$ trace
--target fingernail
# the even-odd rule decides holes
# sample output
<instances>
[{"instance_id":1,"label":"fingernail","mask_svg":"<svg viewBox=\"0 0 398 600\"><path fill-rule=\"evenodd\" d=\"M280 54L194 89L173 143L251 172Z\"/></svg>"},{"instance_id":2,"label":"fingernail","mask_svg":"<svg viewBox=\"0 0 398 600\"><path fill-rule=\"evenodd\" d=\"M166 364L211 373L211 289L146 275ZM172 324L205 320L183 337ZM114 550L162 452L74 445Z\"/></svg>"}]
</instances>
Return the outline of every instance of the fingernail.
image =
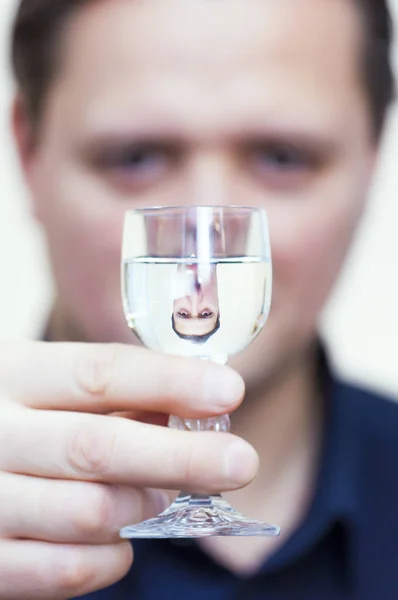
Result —
<instances>
[{"instance_id":1,"label":"fingernail","mask_svg":"<svg viewBox=\"0 0 398 600\"><path fill-rule=\"evenodd\" d=\"M251 482L254 478L257 472L259 464L259 458L253 447L243 440L239 440L230 445L226 453L224 465L226 477L231 484L235 486L244 486Z\"/></svg>"},{"instance_id":2,"label":"fingernail","mask_svg":"<svg viewBox=\"0 0 398 600\"><path fill-rule=\"evenodd\" d=\"M243 398L244 392L244 383L242 378L235 371L228 367L221 367L209 364L204 374L203 383L203 389L204 399L214 406L217 406L223 409L230 408L237 404Z\"/></svg>"}]
</instances>

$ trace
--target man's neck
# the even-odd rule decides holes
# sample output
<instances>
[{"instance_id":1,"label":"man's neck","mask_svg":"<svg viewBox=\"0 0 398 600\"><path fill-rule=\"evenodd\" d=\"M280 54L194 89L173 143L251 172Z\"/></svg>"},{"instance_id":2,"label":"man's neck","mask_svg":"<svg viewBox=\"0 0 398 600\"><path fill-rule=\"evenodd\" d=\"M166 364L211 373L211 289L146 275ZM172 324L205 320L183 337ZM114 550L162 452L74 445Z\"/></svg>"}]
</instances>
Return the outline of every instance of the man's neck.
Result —
<instances>
[{"instance_id":1,"label":"man's neck","mask_svg":"<svg viewBox=\"0 0 398 600\"><path fill-rule=\"evenodd\" d=\"M77 327L66 317L61 305L57 301L50 315L50 316L45 333L45 340L55 342L88 342L88 341L78 327Z\"/></svg>"},{"instance_id":2,"label":"man's neck","mask_svg":"<svg viewBox=\"0 0 398 600\"><path fill-rule=\"evenodd\" d=\"M317 455L321 432L322 412L321 392L317 370L317 348L311 347L306 352L302 352L275 376L274 380L260 392L248 393L239 410L232 415L232 428L233 432L251 443L260 455L260 470L252 487L265 485L269 487L272 483L291 461L292 457L298 457L304 451Z\"/></svg>"}]
</instances>

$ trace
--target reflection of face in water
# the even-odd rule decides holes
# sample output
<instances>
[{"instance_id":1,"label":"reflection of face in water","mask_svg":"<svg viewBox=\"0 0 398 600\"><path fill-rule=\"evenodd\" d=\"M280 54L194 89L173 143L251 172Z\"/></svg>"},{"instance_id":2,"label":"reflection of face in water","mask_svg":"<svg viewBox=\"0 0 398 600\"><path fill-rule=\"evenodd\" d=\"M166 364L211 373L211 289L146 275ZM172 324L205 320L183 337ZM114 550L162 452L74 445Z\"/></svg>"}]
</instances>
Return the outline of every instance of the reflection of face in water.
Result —
<instances>
[{"instance_id":1,"label":"reflection of face in water","mask_svg":"<svg viewBox=\"0 0 398 600\"><path fill-rule=\"evenodd\" d=\"M200 265L182 265L178 266L176 298L173 305L172 325L173 329L180 338L194 341L198 343L204 343L219 329L220 323L216 265Z\"/></svg>"}]
</instances>

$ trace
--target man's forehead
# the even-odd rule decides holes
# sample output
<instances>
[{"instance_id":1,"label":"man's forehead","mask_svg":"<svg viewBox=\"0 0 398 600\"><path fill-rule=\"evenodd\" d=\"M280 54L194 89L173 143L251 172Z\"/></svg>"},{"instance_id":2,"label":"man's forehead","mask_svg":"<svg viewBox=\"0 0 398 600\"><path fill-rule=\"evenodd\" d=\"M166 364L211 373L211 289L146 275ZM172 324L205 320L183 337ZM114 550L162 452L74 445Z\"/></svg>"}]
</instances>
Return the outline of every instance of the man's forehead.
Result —
<instances>
[{"instance_id":1,"label":"man's forehead","mask_svg":"<svg viewBox=\"0 0 398 600\"><path fill-rule=\"evenodd\" d=\"M311 63L313 68L349 70L352 76L352 65L356 63L360 22L353 3L349 0L233 0L139 0L103 0L90 4L71 25L68 48L74 67L78 68L113 65L116 70L133 68L138 75L156 68L157 71L176 69L192 71L204 66L208 77L219 77L244 66L253 67L257 64L265 67L294 60Z\"/></svg>"},{"instance_id":2,"label":"man's forehead","mask_svg":"<svg viewBox=\"0 0 398 600\"><path fill-rule=\"evenodd\" d=\"M256 128L260 113L268 123L283 116L288 120L293 117L307 129L306 112L314 128L318 120L323 128L328 122L332 130L345 128L346 124L341 122L349 112L345 107L353 102L357 111L357 96L365 106L359 66L360 19L351 0L219 0L215 2L206 0L103 0L89 5L72 24L67 37L66 73L69 77L60 77L64 99L74 104L74 119L78 114L82 121L79 126L95 136L98 129L107 129L107 119L111 130L125 129L137 114L146 131L151 123L154 129L166 125L175 130L172 119L194 121L203 132L205 125L213 132L218 125L221 130L223 117L250 125L250 114ZM280 125L289 131L291 124L287 122Z\"/></svg>"}]
</instances>

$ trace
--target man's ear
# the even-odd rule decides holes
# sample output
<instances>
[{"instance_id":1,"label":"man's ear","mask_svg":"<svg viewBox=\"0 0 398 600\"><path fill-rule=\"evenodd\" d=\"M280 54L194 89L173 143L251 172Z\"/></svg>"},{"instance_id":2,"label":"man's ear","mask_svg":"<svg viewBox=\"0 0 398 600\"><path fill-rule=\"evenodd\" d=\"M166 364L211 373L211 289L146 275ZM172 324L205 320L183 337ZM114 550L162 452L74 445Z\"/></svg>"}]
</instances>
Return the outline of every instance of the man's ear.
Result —
<instances>
[{"instance_id":1,"label":"man's ear","mask_svg":"<svg viewBox=\"0 0 398 600\"><path fill-rule=\"evenodd\" d=\"M11 110L11 123L13 135L16 146L17 153L25 182L29 190L32 201L32 206L35 217L39 217L38 212L38 207L36 202L34 168L37 149L37 143L35 127L30 117L25 101L21 95L17 94L13 100Z\"/></svg>"}]
</instances>

